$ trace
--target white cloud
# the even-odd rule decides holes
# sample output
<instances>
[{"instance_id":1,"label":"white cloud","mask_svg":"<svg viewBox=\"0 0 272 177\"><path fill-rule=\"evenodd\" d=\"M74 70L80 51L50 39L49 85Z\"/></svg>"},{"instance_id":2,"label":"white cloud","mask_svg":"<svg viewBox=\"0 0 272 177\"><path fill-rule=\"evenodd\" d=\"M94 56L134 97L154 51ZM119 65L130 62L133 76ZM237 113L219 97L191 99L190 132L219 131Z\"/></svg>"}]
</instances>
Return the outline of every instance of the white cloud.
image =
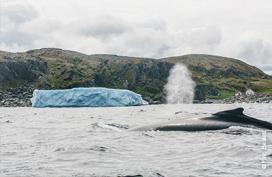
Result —
<instances>
[{"instance_id":1,"label":"white cloud","mask_svg":"<svg viewBox=\"0 0 272 177\"><path fill-rule=\"evenodd\" d=\"M238 58L260 67L265 66L266 70L270 71L268 66L272 66L272 18L272 2L269 0L262 0L262 2L255 0L224 0L220 1L216 0L116 0L57 0L0 0L0 50L19 51L35 48L50 47L55 47L79 51L90 54L95 53L112 53L122 55L128 55L159 58L162 57L192 53L200 53L213 54Z\"/></svg>"}]
</instances>

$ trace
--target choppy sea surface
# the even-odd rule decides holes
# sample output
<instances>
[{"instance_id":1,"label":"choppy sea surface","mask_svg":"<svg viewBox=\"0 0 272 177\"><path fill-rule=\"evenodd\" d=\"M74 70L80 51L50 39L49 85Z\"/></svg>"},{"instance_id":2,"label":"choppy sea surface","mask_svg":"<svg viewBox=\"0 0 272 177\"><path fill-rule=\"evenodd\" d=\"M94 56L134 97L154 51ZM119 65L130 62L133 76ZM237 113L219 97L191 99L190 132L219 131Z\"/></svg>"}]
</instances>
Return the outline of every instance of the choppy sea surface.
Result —
<instances>
[{"instance_id":1,"label":"choppy sea surface","mask_svg":"<svg viewBox=\"0 0 272 177\"><path fill-rule=\"evenodd\" d=\"M272 132L249 128L235 127L218 131L192 132L166 132L152 131L146 132L130 131L126 129L171 120L206 116L212 113L241 106L245 108L245 114L272 122L272 104L243 104L201 105L195 104L193 105L157 105L133 107L109 108L47 108L43 109L31 108L0 108L0 176L25 177L31 176L46 177L58 177L119 176L145 176L150 177L201 176L272 176Z\"/></svg>"}]
</instances>

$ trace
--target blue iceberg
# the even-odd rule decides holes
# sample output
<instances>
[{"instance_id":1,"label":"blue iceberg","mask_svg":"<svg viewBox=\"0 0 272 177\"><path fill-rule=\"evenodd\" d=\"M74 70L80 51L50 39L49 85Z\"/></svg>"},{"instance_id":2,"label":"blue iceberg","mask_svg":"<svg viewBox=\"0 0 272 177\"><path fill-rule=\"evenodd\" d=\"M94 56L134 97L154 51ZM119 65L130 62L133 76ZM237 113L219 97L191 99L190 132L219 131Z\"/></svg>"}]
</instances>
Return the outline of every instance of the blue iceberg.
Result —
<instances>
[{"instance_id":1,"label":"blue iceberg","mask_svg":"<svg viewBox=\"0 0 272 177\"><path fill-rule=\"evenodd\" d=\"M34 90L33 95L31 99L32 107L106 107L129 106L134 106L141 105L145 104L145 102L140 95L131 91L127 90L118 89L114 89L95 87L89 88L78 88L59 90Z\"/></svg>"}]
</instances>

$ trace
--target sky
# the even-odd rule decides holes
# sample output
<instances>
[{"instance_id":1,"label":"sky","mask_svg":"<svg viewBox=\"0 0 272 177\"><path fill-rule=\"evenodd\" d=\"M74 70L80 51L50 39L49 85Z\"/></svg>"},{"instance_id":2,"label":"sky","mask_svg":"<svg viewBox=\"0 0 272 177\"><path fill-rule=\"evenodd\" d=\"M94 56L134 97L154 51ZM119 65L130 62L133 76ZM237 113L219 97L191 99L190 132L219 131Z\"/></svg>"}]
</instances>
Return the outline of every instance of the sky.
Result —
<instances>
[{"instance_id":1,"label":"sky","mask_svg":"<svg viewBox=\"0 0 272 177\"><path fill-rule=\"evenodd\" d=\"M0 0L0 50L16 52L39 48L52 47L73 50L88 54L114 54L121 55L158 58L196 53L217 55L236 58L261 68L265 72L272 75L272 0L266 0Z\"/></svg>"}]
</instances>

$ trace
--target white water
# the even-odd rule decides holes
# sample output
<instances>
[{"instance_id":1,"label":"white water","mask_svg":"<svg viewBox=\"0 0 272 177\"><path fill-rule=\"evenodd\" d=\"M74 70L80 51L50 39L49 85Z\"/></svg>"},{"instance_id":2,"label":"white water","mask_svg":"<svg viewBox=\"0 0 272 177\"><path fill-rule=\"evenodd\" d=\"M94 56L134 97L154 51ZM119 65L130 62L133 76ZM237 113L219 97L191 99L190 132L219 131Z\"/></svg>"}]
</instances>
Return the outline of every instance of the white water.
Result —
<instances>
[{"instance_id":1,"label":"white water","mask_svg":"<svg viewBox=\"0 0 272 177\"><path fill-rule=\"evenodd\" d=\"M167 93L167 103L170 104L190 104L193 102L194 96L194 90L195 84L191 77L191 74L187 67L182 64L178 63L171 69L170 74L168 78L168 82L165 87L165 89Z\"/></svg>"}]
</instances>

